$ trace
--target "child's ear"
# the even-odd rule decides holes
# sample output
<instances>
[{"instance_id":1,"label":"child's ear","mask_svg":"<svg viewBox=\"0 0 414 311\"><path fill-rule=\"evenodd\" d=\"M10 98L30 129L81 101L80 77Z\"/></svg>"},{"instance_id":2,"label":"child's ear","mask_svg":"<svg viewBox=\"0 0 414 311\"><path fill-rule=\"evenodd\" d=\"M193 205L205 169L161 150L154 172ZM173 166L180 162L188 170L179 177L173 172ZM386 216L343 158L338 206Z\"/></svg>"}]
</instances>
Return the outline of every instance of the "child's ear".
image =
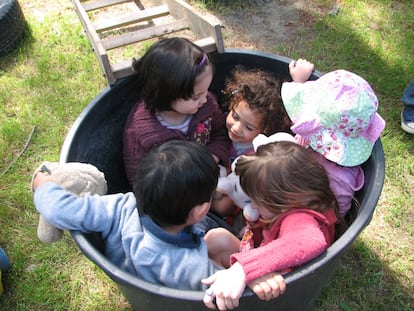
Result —
<instances>
[{"instance_id":1,"label":"child's ear","mask_svg":"<svg viewBox=\"0 0 414 311\"><path fill-rule=\"evenodd\" d=\"M208 212L210 208L211 203L209 202L204 202L204 203L197 205L191 210L187 218L187 223L190 224L194 224L199 222L205 217Z\"/></svg>"}]
</instances>

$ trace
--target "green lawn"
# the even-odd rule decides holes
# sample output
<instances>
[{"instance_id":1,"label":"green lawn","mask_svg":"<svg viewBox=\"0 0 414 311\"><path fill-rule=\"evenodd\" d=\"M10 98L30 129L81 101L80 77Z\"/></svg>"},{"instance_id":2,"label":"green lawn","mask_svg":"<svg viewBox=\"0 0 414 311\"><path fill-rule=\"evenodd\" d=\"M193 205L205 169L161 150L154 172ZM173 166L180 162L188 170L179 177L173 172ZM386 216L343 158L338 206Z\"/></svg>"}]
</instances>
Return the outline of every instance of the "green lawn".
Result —
<instances>
[{"instance_id":1,"label":"green lawn","mask_svg":"<svg viewBox=\"0 0 414 311\"><path fill-rule=\"evenodd\" d=\"M4 292L0 299L0 310L132 310L113 282L80 252L68 234L61 242L46 246L37 239L36 232L38 217L33 205L30 184L32 171L43 161L57 161L64 140L69 129L82 110L107 84L69 0L20 0L28 25L25 38L12 53L0 58L0 182L0 244L12 260L14 267L3 275ZM275 47L274 52L293 58L302 57L313 61L322 72L340 68L356 72L370 82L380 101L379 112L388 123L381 138L386 158L386 177L382 194L372 221L357 239L317 301L313 310L336 310L349 311L372 310L412 310L414 306L413 290L414 286L414 137L400 130L401 94L414 75L414 2L410 0L393 1L389 0L343 1L313 0L323 6L330 6L337 1L340 5L340 13L335 16L314 16L315 23L310 26L311 32L293 46ZM197 1L209 9L224 12L240 0L230 4L224 1ZM27 142L27 148L21 153Z\"/></svg>"}]
</instances>

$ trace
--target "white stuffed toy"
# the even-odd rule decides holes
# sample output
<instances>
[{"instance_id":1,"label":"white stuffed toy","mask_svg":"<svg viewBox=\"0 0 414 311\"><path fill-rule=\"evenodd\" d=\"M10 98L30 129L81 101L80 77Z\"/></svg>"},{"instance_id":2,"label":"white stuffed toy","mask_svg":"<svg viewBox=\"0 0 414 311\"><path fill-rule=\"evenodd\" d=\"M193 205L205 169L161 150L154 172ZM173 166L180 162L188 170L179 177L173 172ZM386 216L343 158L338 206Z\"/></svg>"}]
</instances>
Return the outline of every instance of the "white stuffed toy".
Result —
<instances>
[{"instance_id":1,"label":"white stuffed toy","mask_svg":"<svg viewBox=\"0 0 414 311\"><path fill-rule=\"evenodd\" d=\"M33 186L34 178L39 171L42 171L48 173L51 181L59 185L66 190L71 192L76 195L83 196L88 193L92 195L94 194L103 195L107 193L107 184L104 173L98 170L98 168L91 164L75 162L64 163L52 162L43 162L35 171L32 177L31 186L33 192ZM63 230L57 228L50 224L40 215L39 217L38 230L37 228L38 237L43 243L48 244L55 242L61 239L63 235Z\"/></svg>"},{"instance_id":2,"label":"white stuffed toy","mask_svg":"<svg viewBox=\"0 0 414 311\"><path fill-rule=\"evenodd\" d=\"M243 216L249 221L256 221L259 217L257 210L251 208L251 200L244 192L241 188L240 183L239 177L234 172L236 163L238 159L237 157L233 162L231 168L232 168L232 172L226 176L222 177L219 177L217 188L217 192L222 192L228 195L232 199L235 204L243 210Z\"/></svg>"},{"instance_id":3,"label":"white stuffed toy","mask_svg":"<svg viewBox=\"0 0 414 311\"><path fill-rule=\"evenodd\" d=\"M247 221L257 221L260 215L257 210L251 207L251 199L245 194L240 185L240 181L239 177L234 172L236 163L239 158L236 158L233 162L231 166L232 172L226 176L219 177L217 188L217 191L222 192L228 195L233 201L237 206L243 210L243 215ZM253 146L255 152L259 146L274 142L281 141L287 141L296 142L293 136L287 133L280 132L272 135L268 137L260 133L253 141Z\"/></svg>"}]
</instances>

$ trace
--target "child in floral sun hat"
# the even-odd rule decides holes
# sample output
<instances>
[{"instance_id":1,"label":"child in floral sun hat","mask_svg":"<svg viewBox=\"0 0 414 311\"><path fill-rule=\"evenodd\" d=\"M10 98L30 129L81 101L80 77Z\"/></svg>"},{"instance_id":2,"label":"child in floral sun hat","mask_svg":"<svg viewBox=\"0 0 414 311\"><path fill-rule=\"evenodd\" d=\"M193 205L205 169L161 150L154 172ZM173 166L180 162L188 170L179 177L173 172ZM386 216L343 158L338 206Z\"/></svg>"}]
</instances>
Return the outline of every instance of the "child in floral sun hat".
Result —
<instances>
[{"instance_id":1,"label":"child in floral sun hat","mask_svg":"<svg viewBox=\"0 0 414 311\"><path fill-rule=\"evenodd\" d=\"M311 148L321 154L326 158L343 166L356 166L365 162L371 154L375 142L379 137L385 126L385 122L377 112L378 104L377 98L369 84L358 75L344 70L338 70L328 73L315 81L308 81L302 84L294 83L284 83L281 92L285 108L293 124L291 130L309 142Z\"/></svg>"},{"instance_id":2,"label":"child in floral sun hat","mask_svg":"<svg viewBox=\"0 0 414 311\"><path fill-rule=\"evenodd\" d=\"M370 156L375 143L379 137L385 126L385 121L377 112L378 100L369 83L359 76L346 70L337 70L328 73L316 80L303 83L287 82L282 85L281 94L285 108L292 122L291 130L296 134L296 139L301 145L309 147L316 152L315 156L325 168L330 176L331 188L337 197L341 215L345 215L350 209L354 192L362 188L364 181L364 176L361 166Z\"/></svg>"}]
</instances>

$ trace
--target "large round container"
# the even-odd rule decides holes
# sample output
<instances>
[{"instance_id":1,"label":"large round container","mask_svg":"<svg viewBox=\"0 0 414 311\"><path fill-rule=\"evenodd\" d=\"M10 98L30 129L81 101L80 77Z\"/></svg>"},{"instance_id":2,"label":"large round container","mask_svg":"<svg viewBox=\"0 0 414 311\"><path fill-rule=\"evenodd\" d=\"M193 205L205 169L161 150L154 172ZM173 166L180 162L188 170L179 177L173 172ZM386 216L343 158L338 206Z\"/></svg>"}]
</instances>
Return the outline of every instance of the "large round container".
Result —
<instances>
[{"instance_id":1,"label":"large round container","mask_svg":"<svg viewBox=\"0 0 414 311\"><path fill-rule=\"evenodd\" d=\"M87 106L74 123L63 145L60 158L62 162L78 161L94 164L105 173L110 193L130 191L123 168L122 153L122 133L124 122L130 109L139 97L139 86L132 75L105 89ZM301 311L310 309L334 270L339 264L342 256L359 234L370 222L383 186L385 170L385 162L381 141L377 140L371 157L363 166L366 176L364 188L356 194L360 204L359 208L354 206L351 210L349 219L350 225L346 232L322 255L300 268L286 275L287 290L285 294L269 302L260 301L252 292L246 292L240 301L239 310L296 310ZM202 302L203 292L178 290L157 285L144 281L116 267L102 253L104 245L99 234L84 234L74 231L71 235L83 253L103 270L117 285L134 308L139 311L194 310L207 310ZM234 49L228 49L222 54L211 54L216 64L216 71L211 90L218 95L220 102L220 91L223 87L225 78L236 64L243 64L246 68L255 67L262 68L275 73L279 78L287 78L290 59L266 53ZM316 71L311 79L317 78L322 74Z\"/></svg>"}]
</instances>

